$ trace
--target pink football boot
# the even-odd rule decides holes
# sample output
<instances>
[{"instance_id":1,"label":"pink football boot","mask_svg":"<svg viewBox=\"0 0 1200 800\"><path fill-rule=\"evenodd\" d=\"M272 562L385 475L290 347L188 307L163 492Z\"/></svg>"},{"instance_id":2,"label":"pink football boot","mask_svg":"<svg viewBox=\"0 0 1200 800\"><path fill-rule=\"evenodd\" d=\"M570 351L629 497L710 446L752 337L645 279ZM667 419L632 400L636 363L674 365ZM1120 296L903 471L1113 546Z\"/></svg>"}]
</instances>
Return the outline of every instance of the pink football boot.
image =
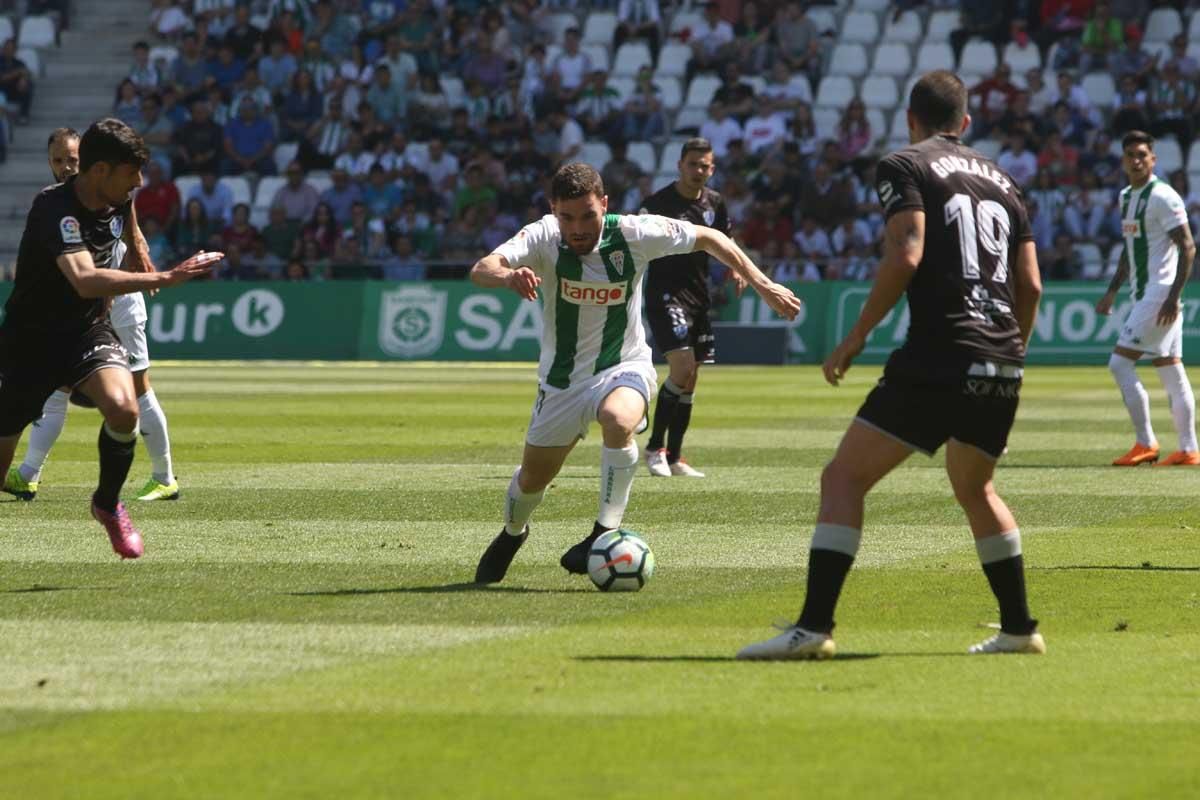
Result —
<instances>
[{"instance_id":1,"label":"pink football boot","mask_svg":"<svg viewBox=\"0 0 1200 800\"><path fill-rule=\"evenodd\" d=\"M93 502L91 508L92 515L105 529L109 537L113 550L124 559L135 559L140 557L144 551L143 541L139 532L135 529L124 504L118 503L115 513L110 513L101 509Z\"/></svg>"}]
</instances>

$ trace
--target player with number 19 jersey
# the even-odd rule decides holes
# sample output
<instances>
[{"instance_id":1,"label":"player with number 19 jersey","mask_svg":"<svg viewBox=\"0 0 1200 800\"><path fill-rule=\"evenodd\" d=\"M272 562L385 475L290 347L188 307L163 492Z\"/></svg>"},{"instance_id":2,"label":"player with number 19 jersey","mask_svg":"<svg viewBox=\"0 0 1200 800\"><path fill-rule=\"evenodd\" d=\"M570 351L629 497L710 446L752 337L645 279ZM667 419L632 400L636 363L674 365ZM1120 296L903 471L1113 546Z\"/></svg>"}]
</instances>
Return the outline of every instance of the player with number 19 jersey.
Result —
<instances>
[{"instance_id":1,"label":"player with number 19 jersey","mask_svg":"<svg viewBox=\"0 0 1200 800\"><path fill-rule=\"evenodd\" d=\"M971 445L997 459L1004 451L1017 407L1026 350L1014 310L1016 287L1013 273L1020 244L1033 238L1021 192L1013 180L990 160L947 134L938 134L886 156L877 166L877 190L887 219L900 211L916 209L925 211L924 256L906 289L911 321L905 343L891 355L881 381L859 411L858 419L929 455L950 437Z\"/></svg>"}]
</instances>

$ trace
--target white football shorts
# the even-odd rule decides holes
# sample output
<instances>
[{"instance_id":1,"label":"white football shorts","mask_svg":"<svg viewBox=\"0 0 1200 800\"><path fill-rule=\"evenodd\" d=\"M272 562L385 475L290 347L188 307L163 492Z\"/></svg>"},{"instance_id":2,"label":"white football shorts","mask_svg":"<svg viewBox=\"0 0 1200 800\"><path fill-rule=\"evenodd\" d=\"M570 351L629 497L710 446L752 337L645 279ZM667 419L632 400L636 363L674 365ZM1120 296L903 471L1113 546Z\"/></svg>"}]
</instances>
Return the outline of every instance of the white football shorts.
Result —
<instances>
[{"instance_id":1,"label":"white football shorts","mask_svg":"<svg viewBox=\"0 0 1200 800\"><path fill-rule=\"evenodd\" d=\"M528 444L541 447L565 446L586 437L590 424L596 419L599 406L605 397L615 389L622 386L631 387L644 397L648 408L657 383L657 375L652 365L644 362L623 362L564 390L539 385L526 438Z\"/></svg>"},{"instance_id":2,"label":"white football shorts","mask_svg":"<svg viewBox=\"0 0 1200 800\"><path fill-rule=\"evenodd\" d=\"M1182 348L1183 316L1181 312L1170 326L1160 326L1156 321L1162 305L1162 299L1144 299L1135 303L1123 325L1117 342L1117 346L1143 352L1153 357L1182 357Z\"/></svg>"},{"instance_id":3,"label":"white football shorts","mask_svg":"<svg viewBox=\"0 0 1200 800\"><path fill-rule=\"evenodd\" d=\"M146 332L146 324L144 321L133 325L113 326L119 340L129 355L129 370L134 373L147 370L150 366L150 362Z\"/></svg>"}]
</instances>

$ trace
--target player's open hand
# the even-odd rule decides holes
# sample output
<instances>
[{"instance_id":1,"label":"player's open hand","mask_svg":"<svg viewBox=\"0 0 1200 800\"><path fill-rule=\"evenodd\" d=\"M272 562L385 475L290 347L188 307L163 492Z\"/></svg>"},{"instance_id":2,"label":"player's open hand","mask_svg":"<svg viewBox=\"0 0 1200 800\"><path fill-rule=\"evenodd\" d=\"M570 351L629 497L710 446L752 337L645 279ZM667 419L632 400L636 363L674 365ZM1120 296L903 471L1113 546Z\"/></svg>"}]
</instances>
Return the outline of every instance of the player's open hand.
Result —
<instances>
[{"instance_id":1,"label":"player's open hand","mask_svg":"<svg viewBox=\"0 0 1200 800\"><path fill-rule=\"evenodd\" d=\"M506 279L507 286L515 292L524 300L537 300L537 289L542 281L531 268L522 266L511 271Z\"/></svg>"},{"instance_id":2,"label":"player's open hand","mask_svg":"<svg viewBox=\"0 0 1200 800\"><path fill-rule=\"evenodd\" d=\"M165 274L168 278L167 285L176 285L209 273L214 265L224 258L224 253L217 251L200 251Z\"/></svg>"},{"instance_id":3,"label":"player's open hand","mask_svg":"<svg viewBox=\"0 0 1200 800\"><path fill-rule=\"evenodd\" d=\"M802 301L788 288L772 281L763 288L758 290L761 297L771 309L781 316L790 321L794 320L801 309Z\"/></svg>"},{"instance_id":4,"label":"player's open hand","mask_svg":"<svg viewBox=\"0 0 1200 800\"><path fill-rule=\"evenodd\" d=\"M853 361L864 350L866 340L852 331L834 350L825 361L822 368L825 379L833 386L837 386L842 378L846 375Z\"/></svg>"},{"instance_id":5,"label":"player's open hand","mask_svg":"<svg viewBox=\"0 0 1200 800\"><path fill-rule=\"evenodd\" d=\"M1178 298L1167 297L1163 303L1157 316L1157 324L1161 327L1167 327L1172 325L1181 312L1181 304Z\"/></svg>"},{"instance_id":6,"label":"player's open hand","mask_svg":"<svg viewBox=\"0 0 1200 800\"><path fill-rule=\"evenodd\" d=\"M1112 313L1114 301L1114 296L1110 293L1105 293L1097 302L1095 308L1096 313L1106 316Z\"/></svg>"}]
</instances>

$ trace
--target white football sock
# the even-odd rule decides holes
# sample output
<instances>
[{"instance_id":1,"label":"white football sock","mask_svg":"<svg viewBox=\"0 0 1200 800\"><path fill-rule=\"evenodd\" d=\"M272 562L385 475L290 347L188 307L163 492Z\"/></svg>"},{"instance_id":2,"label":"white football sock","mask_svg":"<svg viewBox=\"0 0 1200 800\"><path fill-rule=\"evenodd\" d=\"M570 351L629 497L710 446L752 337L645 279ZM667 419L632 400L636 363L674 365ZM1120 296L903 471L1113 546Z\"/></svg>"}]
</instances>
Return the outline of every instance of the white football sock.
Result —
<instances>
[{"instance_id":1,"label":"white football sock","mask_svg":"<svg viewBox=\"0 0 1200 800\"><path fill-rule=\"evenodd\" d=\"M1113 353L1109 362L1109 368L1122 394L1123 399L1134 426L1137 442L1145 446L1150 446L1156 442L1151 425L1148 393L1138 377L1136 370L1136 361Z\"/></svg>"},{"instance_id":2,"label":"white football sock","mask_svg":"<svg viewBox=\"0 0 1200 800\"><path fill-rule=\"evenodd\" d=\"M37 481L50 451L63 430L68 407L69 394L56 389L44 403L42 418L33 423L30 429L27 451L23 462L18 469L23 479L27 481Z\"/></svg>"},{"instance_id":3,"label":"white football sock","mask_svg":"<svg viewBox=\"0 0 1200 800\"><path fill-rule=\"evenodd\" d=\"M1173 420L1179 439L1179 450L1193 452L1197 451L1196 418L1196 405L1194 393L1183 364L1178 363L1159 367L1157 371L1166 392Z\"/></svg>"},{"instance_id":4,"label":"white football sock","mask_svg":"<svg viewBox=\"0 0 1200 800\"><path fill-rule=\"evenodd\" d=\"M514 536L520 536L533 512L543 499L545 490L530 494L522 493L517 480L521 470L519 468L513 475L508 489L505 510L505 532Z\"/></svg>"},{"instance_id":5,"label":"white football sock","mask_svg":"<svg viewBox=\"0 0 1200 800\"><path fill-rule=\"evenodd\" d=\"M141 433L151 460L153 479L162 485L170 485L175 479L173 472L166 416L156 398L155 392L151 389L138 399Z\"/></svg>"},{"instance_id":6,"label":"white football sock","mask_svg":"<svg viewBox=\"0 0 1200 800\"><path fill-rule=\"evenodd\" d=\"M611 529L619 528L628 503L632 484L639 458L639 449L635 442L623 448L602 447L600 478L600 500L597 521L601 526Z\"/></svg>"}]
</instances>

